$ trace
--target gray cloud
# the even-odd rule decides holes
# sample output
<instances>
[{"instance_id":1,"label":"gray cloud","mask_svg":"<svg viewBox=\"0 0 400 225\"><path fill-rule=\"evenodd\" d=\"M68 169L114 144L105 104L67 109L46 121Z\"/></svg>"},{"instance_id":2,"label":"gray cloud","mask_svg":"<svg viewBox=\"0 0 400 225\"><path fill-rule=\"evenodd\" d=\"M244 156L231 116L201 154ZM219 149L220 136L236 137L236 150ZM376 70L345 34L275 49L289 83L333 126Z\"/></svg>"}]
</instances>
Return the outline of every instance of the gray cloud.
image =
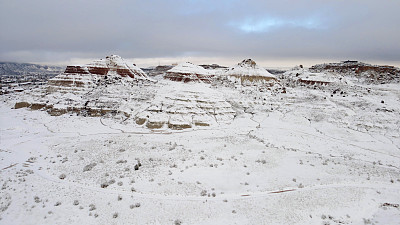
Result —
<instances>
[{"instance_id":1,"label":"gray cloud","mask_svg":"<svg viewBox=\"0 0 400 225\"><path fill-rule=\"evenodd\" d=\"M400 32L398 28L400 1L390 0L386 1L366 0L327 0L271 1L251 0L247 1L231 0L212 1L208 0L180 0L174 1L160 0L138 1L118 0L114 1L74 0L65 1L45 0L32 1L24 0L0 0L0 60L15 61L55 62L76 58L99 58L112 53L128 58L197 57L240 58L250 57L262 60L269 59L354 59L378 61L400 61Z\"/></svg>"}]
</instances>

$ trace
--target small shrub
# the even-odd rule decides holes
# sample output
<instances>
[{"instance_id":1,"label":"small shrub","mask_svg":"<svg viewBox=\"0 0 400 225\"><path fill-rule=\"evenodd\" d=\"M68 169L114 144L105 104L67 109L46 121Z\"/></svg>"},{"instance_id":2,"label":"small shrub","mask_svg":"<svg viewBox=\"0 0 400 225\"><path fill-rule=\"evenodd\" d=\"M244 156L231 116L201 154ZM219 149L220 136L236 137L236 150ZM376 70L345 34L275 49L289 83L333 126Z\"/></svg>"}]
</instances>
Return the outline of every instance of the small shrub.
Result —
<instances>
[{"instance_id":1,"label":"small shrub","mask_svg":"<svg viewBox=\"0 0 400 225\"><path fill-rule=\"evenodd\" d=\"M127 160L118 160L116 163L118 164L127 163Z\"/></svg>"},{"instance_id":2,"label":"small shrub","mask_svg":"<svg viewBox=\"0 0 400 225\"><path fill-rule=\"evenodd\" d=\"M89 211L92 211L96 209L95 205L94 204L90 204L89 207Z\"/></svg>"},{"instance_id":3,"label":"small shrub","mask_svg":"<svg viewBox=\"0 0 400 225\"><path fill-rule=\"evenodd\" d=\"M35 202L37 203L41 202L40 198L37 196L35 196L34 199Z\"/></svg>"},{"instance_id":4,"label":"small shrub","mask_svg":"<svg viewBox=\"0 0 400 225\"><path fill-rule=\"evenodd\" d=\"M91 170L98 164L96 163L92 163L87 165L83 168L83 172L86 172Z\"/></svg>"}]
</instances>

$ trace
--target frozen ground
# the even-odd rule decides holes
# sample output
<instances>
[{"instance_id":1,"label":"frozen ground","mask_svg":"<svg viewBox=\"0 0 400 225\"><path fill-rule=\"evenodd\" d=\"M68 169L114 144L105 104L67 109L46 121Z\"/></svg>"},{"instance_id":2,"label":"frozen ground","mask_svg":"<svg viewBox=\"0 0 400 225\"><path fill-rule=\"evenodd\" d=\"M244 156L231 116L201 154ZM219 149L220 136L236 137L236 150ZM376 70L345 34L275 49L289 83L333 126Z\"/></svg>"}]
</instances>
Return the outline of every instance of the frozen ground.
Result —
<instances>
[{"instance_id":1,"label":"frozen ground","mask_svg":"<svg viewBox=\"0 0 400 225\"><path fill-rule=\"evenodd\" d=\"M104 117L87 117L65 114L56 118L42 111L31 111L25 108L12 109L19 96L1 95L0 112L0 224L281 224L400 224L400 84L373 85L340 85L333 87L316 88L296 86L286 88L286 93L262 92L253 87L244 88L214 87L204 84L206 88L213 88L231 104L236 111L236 117L229 123L177 131L166 129L151 130L128 121L122 123L116 119ZM174 82L164 81L157 85L182 85Z\"/></svg>"}]
</instances>

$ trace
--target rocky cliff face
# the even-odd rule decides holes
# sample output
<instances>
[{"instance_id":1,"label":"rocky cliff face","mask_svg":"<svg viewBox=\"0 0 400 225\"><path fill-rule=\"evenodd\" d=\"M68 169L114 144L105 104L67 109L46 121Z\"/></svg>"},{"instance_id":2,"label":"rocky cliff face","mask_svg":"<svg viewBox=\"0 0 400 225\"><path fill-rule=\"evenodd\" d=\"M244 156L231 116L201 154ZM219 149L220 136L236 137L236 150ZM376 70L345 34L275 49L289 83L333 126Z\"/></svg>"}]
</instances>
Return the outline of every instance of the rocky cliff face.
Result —
<instances>
[{"instance_id":1,"label":"rocky cliff face","mask_svg":"<svg viewBox=\"0 0 400 225\"><path fill-rule=\"evenodd\" d=\"M258 85L260 84L268 86L272 86L277 81L276 77L267 71L267 70L256 65L255 61L250 59L246 59L239 63L235 66L228 69L225 75L235 82L245 86L250 85Z\"/></svg>"},{"instance_id":2,"label":"rocky cliff face","mask_svg":"<svg viewBox=\"0 0 400 225\"><path fill-rule=\"evenodd\" d=\"M400 82L400 69L392 66L381 66L368 64L356 61L344 61L339 63L333 63L321 64L315 65L310 68L310 71L315 72L325 72L336 73L341 75L354 76L368 83L377 83Z\"/></svg>"},{"instance_id":3,"label":"rocky cliff face","mask_svg":"<svg viewBox=\"0 0 400 225\"><path fill-rule=\"evenodd\" d=\"M49 80L48 85L48 91L53 92L60 91L64 92L75 91L81 91L85 92L103 83L121 80L121 78L129 78L125 80L149 80L146 74L139 68L133 64L127 62L119 56L115 55L111 55L103 59L98 60L86 65L68 66L63 73Z\"/></svg>"},{"instance_id":4,"label":"rocky cliff face","mask_svg":"<svg viewBox=\"0 0 400 225\"><path fill-rule=\"evenodd\" d=\"M187 62L188 63L184 63L180 64L169 70L168 70L164 76L165 79L168 79L173 81L186 82L184 83L191 82L198 82L211 83L215 76L215 75L214 71L205 69L203 67L195 65L191 63Z\"/></svg>"}]
</instances>

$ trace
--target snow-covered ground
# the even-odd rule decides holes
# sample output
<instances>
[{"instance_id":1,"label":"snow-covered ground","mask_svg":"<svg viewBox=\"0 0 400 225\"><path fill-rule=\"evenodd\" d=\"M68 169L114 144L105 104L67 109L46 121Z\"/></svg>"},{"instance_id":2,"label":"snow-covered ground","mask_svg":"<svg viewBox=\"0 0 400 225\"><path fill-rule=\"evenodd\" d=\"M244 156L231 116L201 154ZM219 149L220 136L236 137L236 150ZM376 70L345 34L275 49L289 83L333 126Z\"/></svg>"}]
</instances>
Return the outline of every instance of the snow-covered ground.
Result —
<instances>
[{"instance_id":1,"label":"snow-covered ground","mask_svg":"<svg viewBox=\"0 0 400 225\"><path fill-rule=\"evenodd\" d=\"M260 89L256 87L234 87L204 84L195 84L196 89L212 90L212 96L225 99L235 111L235 117L230 120L208 126L180 130L162 129L148 129L129 120L123 121L110 117L87 117L68 114L53 117L42 111L32 111L25 108L11 109L18 100L26 98L27 92L0 96L0 224L374 224L400 224L400 84L370 85L352 84L344 80L339 83L322 87L298 86L287 86L284 93ZM160 93L178 96L172 91L182 87L183 83L162 80L154 91L155 103L164 101ZM146 85L147 92L153 87Z\"/></svg>"}]
</instances>

